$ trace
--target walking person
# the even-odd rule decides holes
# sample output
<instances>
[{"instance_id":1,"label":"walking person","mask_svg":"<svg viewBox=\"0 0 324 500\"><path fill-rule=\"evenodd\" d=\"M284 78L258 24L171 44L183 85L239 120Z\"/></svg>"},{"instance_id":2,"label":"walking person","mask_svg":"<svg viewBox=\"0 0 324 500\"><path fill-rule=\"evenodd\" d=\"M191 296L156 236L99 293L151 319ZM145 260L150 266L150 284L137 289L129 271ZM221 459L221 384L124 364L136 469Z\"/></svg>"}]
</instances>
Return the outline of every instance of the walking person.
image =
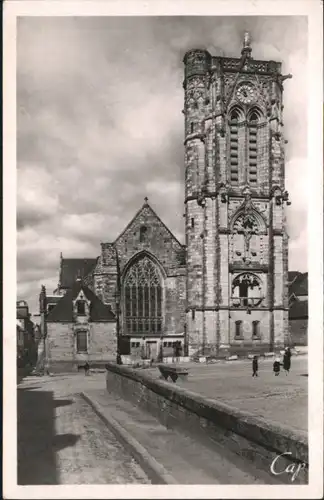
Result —
<instances>
[{"instance_id":1,"label":"walking person","mask_svg":"<svg viewBox=\"0 0 324 500\"><path fill-rule=\"evenodd\" d=\"M277 357L274 362L273 365L273 370L275 374L275 376L278 376L280 372L280 366L281 366L280 362L280 358Z\"/></svg>"},{"instance_id":2,"label":"walking person","mask_svg":"<svg viewBox=\"0 0 324 500\"><path fill-rule=\"evenodd\" d=\"M180 362L181 348L182 350L181 346L181 342L179 341L176 342L175 352L176 358L176 362L178 363Z\"/></svg>"},{"instance_id":3,"label":"walking person","mask_svg":"<svg viewBox=\"0 0 324 500\"><path fill-rule=\"evenodd\" d=\"M177 342L173 342L172 349L172 363L174 363L176 358Z\"/></svg>"},{"instance_id":4,"label":"walking person","mask_svg":"<svg viewBox=\"0 0 324 500\"><path fill-rule=\"evenodd\" d=\"M257 378L258 374L258 359L256 355L253 357L252 364L252 368L253 372L252 376L254 377L255 375Z\"/></svg>"},{"instance_id":5,"label":"walking person","mask_svg":"<svg viewBox=\"0 0 324 500\"><path fill-rule=\"evenodd\" d=\"M283 367L285 371L286 375L287 376L290 370L291 364L291 351L289 347L287 348L286 348L283 359Z\"/></svg>"},{"instance_id":6,"label":"walking person","mask_svg":"<svg viewBox=\"0 0 324 500\"><path fill-rule=\"evenodd\" d=\"M87 361L84 366L85 374L87 376L89 375L90 367L89 363Z\"/></svg>"}]
</instances>

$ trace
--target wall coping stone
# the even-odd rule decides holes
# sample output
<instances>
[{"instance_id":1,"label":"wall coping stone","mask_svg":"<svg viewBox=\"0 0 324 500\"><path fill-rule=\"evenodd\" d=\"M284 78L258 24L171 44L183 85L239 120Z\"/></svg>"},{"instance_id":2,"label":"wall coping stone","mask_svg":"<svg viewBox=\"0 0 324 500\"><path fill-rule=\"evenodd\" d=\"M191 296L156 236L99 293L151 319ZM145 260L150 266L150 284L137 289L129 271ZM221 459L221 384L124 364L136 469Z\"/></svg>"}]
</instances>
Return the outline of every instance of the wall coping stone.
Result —
<instances>
[{"instance_id":1,"label":"wall coping stone","mask_svg":"<svg viewBox=\"0 0 324 500\"><path fill-rule=\"evenodd\" d=\"M198 416L206 419L216 425L224 428L244 437L249 440L258 444L269 450L274 451L280 454L288 451L292 453L291 458L308 464L308 433L304 431L298 431L287 426L270 422L246 412L244 412L225 403L204 397L181 386L158 379L154 379L148 374L129 367L117 365L113 363L106 363L106 369L119 375L133 380L145 386L150 390L198 415Z\"/></svg>"}]
</instances>

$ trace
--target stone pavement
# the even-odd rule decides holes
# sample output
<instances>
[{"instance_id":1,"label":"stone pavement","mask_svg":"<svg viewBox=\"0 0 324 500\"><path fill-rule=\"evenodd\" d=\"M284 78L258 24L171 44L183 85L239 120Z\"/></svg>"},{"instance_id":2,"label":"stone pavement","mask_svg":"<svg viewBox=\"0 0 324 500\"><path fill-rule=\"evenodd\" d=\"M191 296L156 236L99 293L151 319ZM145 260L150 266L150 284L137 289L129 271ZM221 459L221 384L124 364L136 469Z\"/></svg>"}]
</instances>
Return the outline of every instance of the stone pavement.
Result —
<instances>
[{"instance_id":1,"label":"stone pavement","mask_svg":"<svg viewBox=\"0 0 324 500\"><path fill-rule=\"evenodd\" d=\"M292 357L291 371L288 376L282 371L278 377L274 376L272 369L273 360L259 360L259 374L258 378L252 378L252 361L241 361L221 362L213 364L197 363L186 363L182 365L189 370L188 380L182 382L182 387L215 400L224 402L234 407L270 421L280 423L299 430L307 430L308 426L308 355ZM158 368L149 368L144 370L156 379L160 376Z\"/></svg>"},{"instance_id":2,"label":"stone pavement","mask_svg":"<svg viewBox=\"0 0 324 500\"><path fill-rule=\"evenodd\" d=\"M269 465L269 473L261 470L255 465L232 452L222 444L214 442L212 446L202 442L201 440L179 432L163 425L153 416L130 402L120 398L104 389L93 389L86 392L86 396L100 408L100 412L109 420L113 419L145 448L150 455L172 476L177 484L278 484L278 479L270 473L270 462ZM289 476L280 477L280 484L285 481L289 482Z\"/></svg>"},{"instance_id":3,"label":"stone pavement","mask_svg":"<svg viewBox=\"0 0 324 500\"><path fill-rule=\"evenodd\" d=\"M83 389L104 386L104 374L87 377L76 375L38 378L34 377L27 377L18 385L18 484L24 485L87 484L150 484L148 477L84 400L77 394Z\"/></svg>"}]
</instances>

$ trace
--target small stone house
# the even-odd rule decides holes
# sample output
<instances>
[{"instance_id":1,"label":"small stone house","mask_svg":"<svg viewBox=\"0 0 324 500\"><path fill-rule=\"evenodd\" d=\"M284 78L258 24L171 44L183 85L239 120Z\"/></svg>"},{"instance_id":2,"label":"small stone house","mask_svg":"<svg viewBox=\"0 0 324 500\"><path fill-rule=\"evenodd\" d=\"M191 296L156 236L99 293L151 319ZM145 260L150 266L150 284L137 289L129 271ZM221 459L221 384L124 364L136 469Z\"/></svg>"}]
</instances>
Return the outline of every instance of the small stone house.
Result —
<instances>
[{"instance_id":1,"label":"small stone house","mask_svg":"<svg viewBox=\"0 0 324 500\"><path fill-rule=\"evenodd\" d=\"M46 319L47 329L47 345L50 371L56 371L74 369L88 362L92 367L103 364L107 360L115 358L117 342L116 335L116 318L109 305L104 304L79 278L48 314Z\"/></svg>"}]
</instances>

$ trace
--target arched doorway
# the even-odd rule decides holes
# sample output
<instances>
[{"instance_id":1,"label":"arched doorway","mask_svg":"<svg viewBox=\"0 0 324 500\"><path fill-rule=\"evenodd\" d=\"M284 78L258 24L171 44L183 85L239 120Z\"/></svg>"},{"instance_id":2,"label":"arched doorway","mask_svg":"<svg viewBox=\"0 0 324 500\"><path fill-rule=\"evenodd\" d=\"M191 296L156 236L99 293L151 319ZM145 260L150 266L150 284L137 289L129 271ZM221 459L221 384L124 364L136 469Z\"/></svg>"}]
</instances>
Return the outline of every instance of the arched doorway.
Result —
<instances>
[{"instance_id":1,"label":"arched doorway","mask_svg":"<svg viewBox=\"0 0 324 500\"><path fill-rule=\"evenodd\" d=\"M143 255L134 261L127 271L123 281L123 313L124 333L131 335L137 335L146 336L154 334L161 335L162 331L163 307L163 284L162 277L157 265L147 255Z\"/></svg>"}]
</instances>

